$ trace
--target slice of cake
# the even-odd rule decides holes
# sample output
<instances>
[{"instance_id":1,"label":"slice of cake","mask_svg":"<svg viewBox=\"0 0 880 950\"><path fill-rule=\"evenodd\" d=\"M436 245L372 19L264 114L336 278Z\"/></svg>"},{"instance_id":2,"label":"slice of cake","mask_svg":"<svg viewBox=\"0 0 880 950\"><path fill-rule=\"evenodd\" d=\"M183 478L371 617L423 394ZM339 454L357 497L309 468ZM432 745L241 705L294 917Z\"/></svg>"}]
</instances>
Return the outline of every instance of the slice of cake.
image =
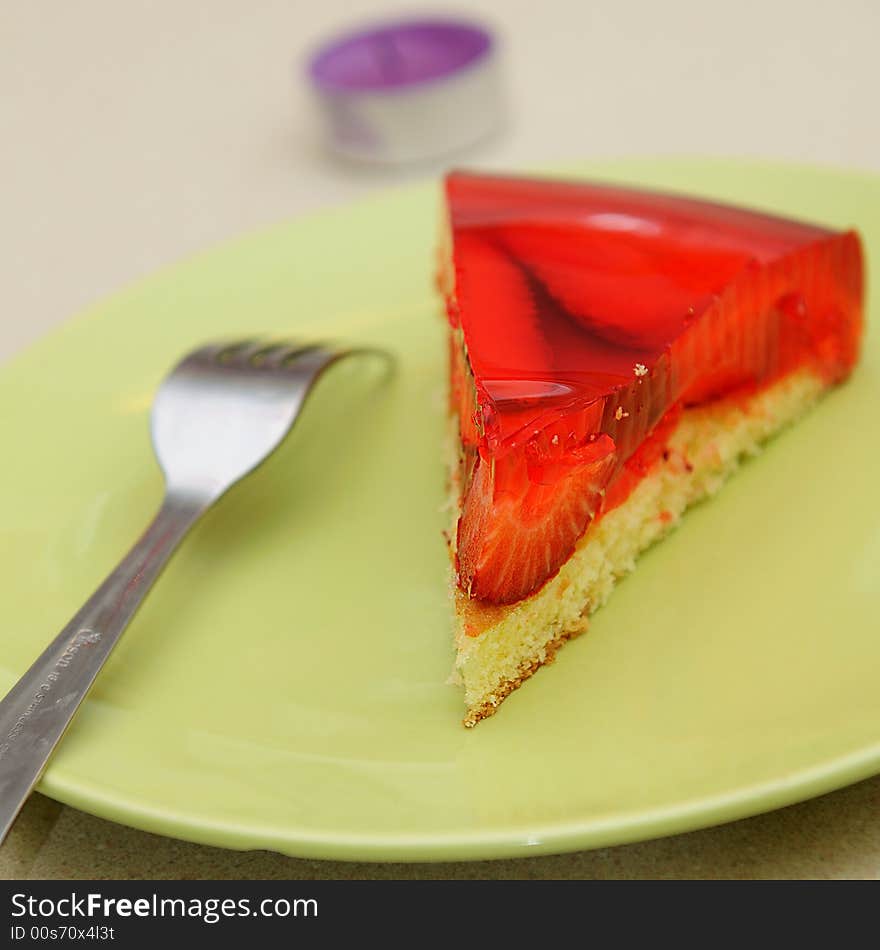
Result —
<instances>
[{"instance_id":1,"label":"slice of cake","mask_svg":"<svg viewBox=\"0 0 880 950\"><path fill-rule=\"evenodd\" d=\"M689 505L714 491L746 455L848 375L857 359L862 325L862 260L858 235L673 195L586 184L453 173L447 177L448 226L439 273L449 318L450 404L455 449L450 478L456 518L449 539L455 582L457 671L464 685L467 726L493 713L501 701L586 626L586 618L607 599L617 579L632 569L637 555L671 528Z\"/></svg>"}]
</instances>

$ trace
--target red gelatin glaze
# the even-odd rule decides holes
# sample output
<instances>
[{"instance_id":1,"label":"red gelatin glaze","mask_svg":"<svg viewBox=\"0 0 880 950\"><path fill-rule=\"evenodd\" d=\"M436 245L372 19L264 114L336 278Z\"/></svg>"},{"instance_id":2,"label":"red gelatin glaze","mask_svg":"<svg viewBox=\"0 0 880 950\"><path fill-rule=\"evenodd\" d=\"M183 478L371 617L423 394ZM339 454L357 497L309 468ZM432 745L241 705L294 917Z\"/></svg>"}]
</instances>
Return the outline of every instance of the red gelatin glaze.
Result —
<instances>
[{"instance_id":1,"label":"red gelatin glaze","mask_svg":"<svg viewBox=\"0 0 880 950\"><path fill-rule=\"evenodd\" d=\"M601 507L626 498L619 480L638 481L626 464L670 410L708 401L740 388L762 386L804 365L833 383L847 376L857 358L861 331L862 267L858 236L685 197L604 186L454 173L446 179L452 257L440 274L450 321L451 400L460 417L463 504L457 543L459 584L470 596L496 603L512 603L530 594L556 573ZM651 441L662 449L657 431Z\"/></svg>"}]
</instances>

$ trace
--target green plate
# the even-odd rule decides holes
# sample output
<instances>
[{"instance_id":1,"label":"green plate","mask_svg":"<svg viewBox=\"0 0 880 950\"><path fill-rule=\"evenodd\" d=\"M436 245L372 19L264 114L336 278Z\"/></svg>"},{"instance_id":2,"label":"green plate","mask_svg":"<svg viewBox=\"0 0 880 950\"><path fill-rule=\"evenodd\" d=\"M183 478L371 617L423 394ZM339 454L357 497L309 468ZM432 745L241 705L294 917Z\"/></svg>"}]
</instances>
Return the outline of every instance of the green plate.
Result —
<instances>
[{"instance_id":1,"label":"green plate","mask_svg":"<svg viewBox=\"0 0 880 950\"><path fill-rule=\"evenodd\" d=\"M265 334L386 344L401 357L397 377L379 386L341 368L328 376L287 443L265 466L229 494L188 539L112 657L41 782L42 792L86 811L152 831L231 848L268 848L294 855L361 860L483 858L572 850L674 833L763 811L821 793L880 771L880 449L876 435L880 396L880 339L871 325L862 364L850 382L743 468L718 497L690 513L682 527L645 557L581 637L474 731L460 727L461 696L445 683L451 664L443 502L444 331L430 283L439 199L435 184L400 190L333 213L296 220L210 251L124 291L31 348L0 373L3 463L0 467L0 587L4 608L0 689L8 688L120 557L158 504L162 485L149 443L148 410L157 382L183 351L204 340ZM867 174L742 162L675 161L578 165L576 174L675 188L861 229L871 256L880 250L880 180Z\"/></svg>"}]
</instances>

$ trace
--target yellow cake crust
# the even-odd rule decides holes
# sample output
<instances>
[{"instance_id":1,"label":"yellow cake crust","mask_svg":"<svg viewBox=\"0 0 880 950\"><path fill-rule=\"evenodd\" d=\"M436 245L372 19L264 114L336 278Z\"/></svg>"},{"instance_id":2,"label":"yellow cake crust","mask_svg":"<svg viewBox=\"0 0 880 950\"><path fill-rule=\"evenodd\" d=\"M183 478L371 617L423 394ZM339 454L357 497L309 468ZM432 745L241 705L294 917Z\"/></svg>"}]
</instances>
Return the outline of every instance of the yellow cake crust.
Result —
<instances>
[{"instance_id":1,"label":"yellow cake crust","mask_svg":"<svg viewBox=\"0 0 880 950\"><path fill-rule=\"evenodd\" d=\"M505 698L544 665L552 661L563 643L587 629L589 616L605 602L619 579L634 568L637 556L672 529L689 506L714 493L736 469L743 458L759 453L762 443L812 407L827 385L817 374L803 369L746 398L740 396L685 410L668 443L668 448L623 503L590 526L560 571L531 596L513 605L488 605L471 600L452 582L455 611L455 667L453 679L464 686L466 712L463 725L470 727L495 712ZM458 514L457 458L450 468L455 518ZM453 530L449 538L451 556L455 537Z\"/></svg>"}]
</instances>

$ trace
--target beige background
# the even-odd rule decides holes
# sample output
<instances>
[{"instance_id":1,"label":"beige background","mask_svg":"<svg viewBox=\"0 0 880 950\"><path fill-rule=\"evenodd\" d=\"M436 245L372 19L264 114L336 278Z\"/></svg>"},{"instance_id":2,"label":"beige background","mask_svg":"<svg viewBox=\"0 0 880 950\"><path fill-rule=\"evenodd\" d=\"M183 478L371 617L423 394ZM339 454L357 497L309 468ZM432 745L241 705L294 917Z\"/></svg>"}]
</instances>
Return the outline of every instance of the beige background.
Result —
<instances>
[{"instance_id":1,"label":"beige background","mask_svg":"<svg viewBox=\"0 0 880 950\"><path fill-rule=\"evenodd\" d=\"M322 37L362 19L417 7L394 0L124 0L4 0L0 13L0 254L3 263L0 362L96 299L129 281L206 245L276 220L349 200L385 185L430 173L369 171L334 161L324 152L301 74L302 57ZM874 0L841 0L834 4L745 0L721 4L706 0L541 0L484 0L453 6L435 1L426 8L476 11L502 35L513 122L506 134L466 158L473 162L509 167L563 159L639 154L749 155L880 169L877 44L880 7ZM574 855L461 865L370 865L291 860L274 855L226 852L150 836L86 816L35 795L0 854L3 877L729 877L880 877L880 778L811 802L731 825L658 841Z\"/></svg>"}]
</instances>

